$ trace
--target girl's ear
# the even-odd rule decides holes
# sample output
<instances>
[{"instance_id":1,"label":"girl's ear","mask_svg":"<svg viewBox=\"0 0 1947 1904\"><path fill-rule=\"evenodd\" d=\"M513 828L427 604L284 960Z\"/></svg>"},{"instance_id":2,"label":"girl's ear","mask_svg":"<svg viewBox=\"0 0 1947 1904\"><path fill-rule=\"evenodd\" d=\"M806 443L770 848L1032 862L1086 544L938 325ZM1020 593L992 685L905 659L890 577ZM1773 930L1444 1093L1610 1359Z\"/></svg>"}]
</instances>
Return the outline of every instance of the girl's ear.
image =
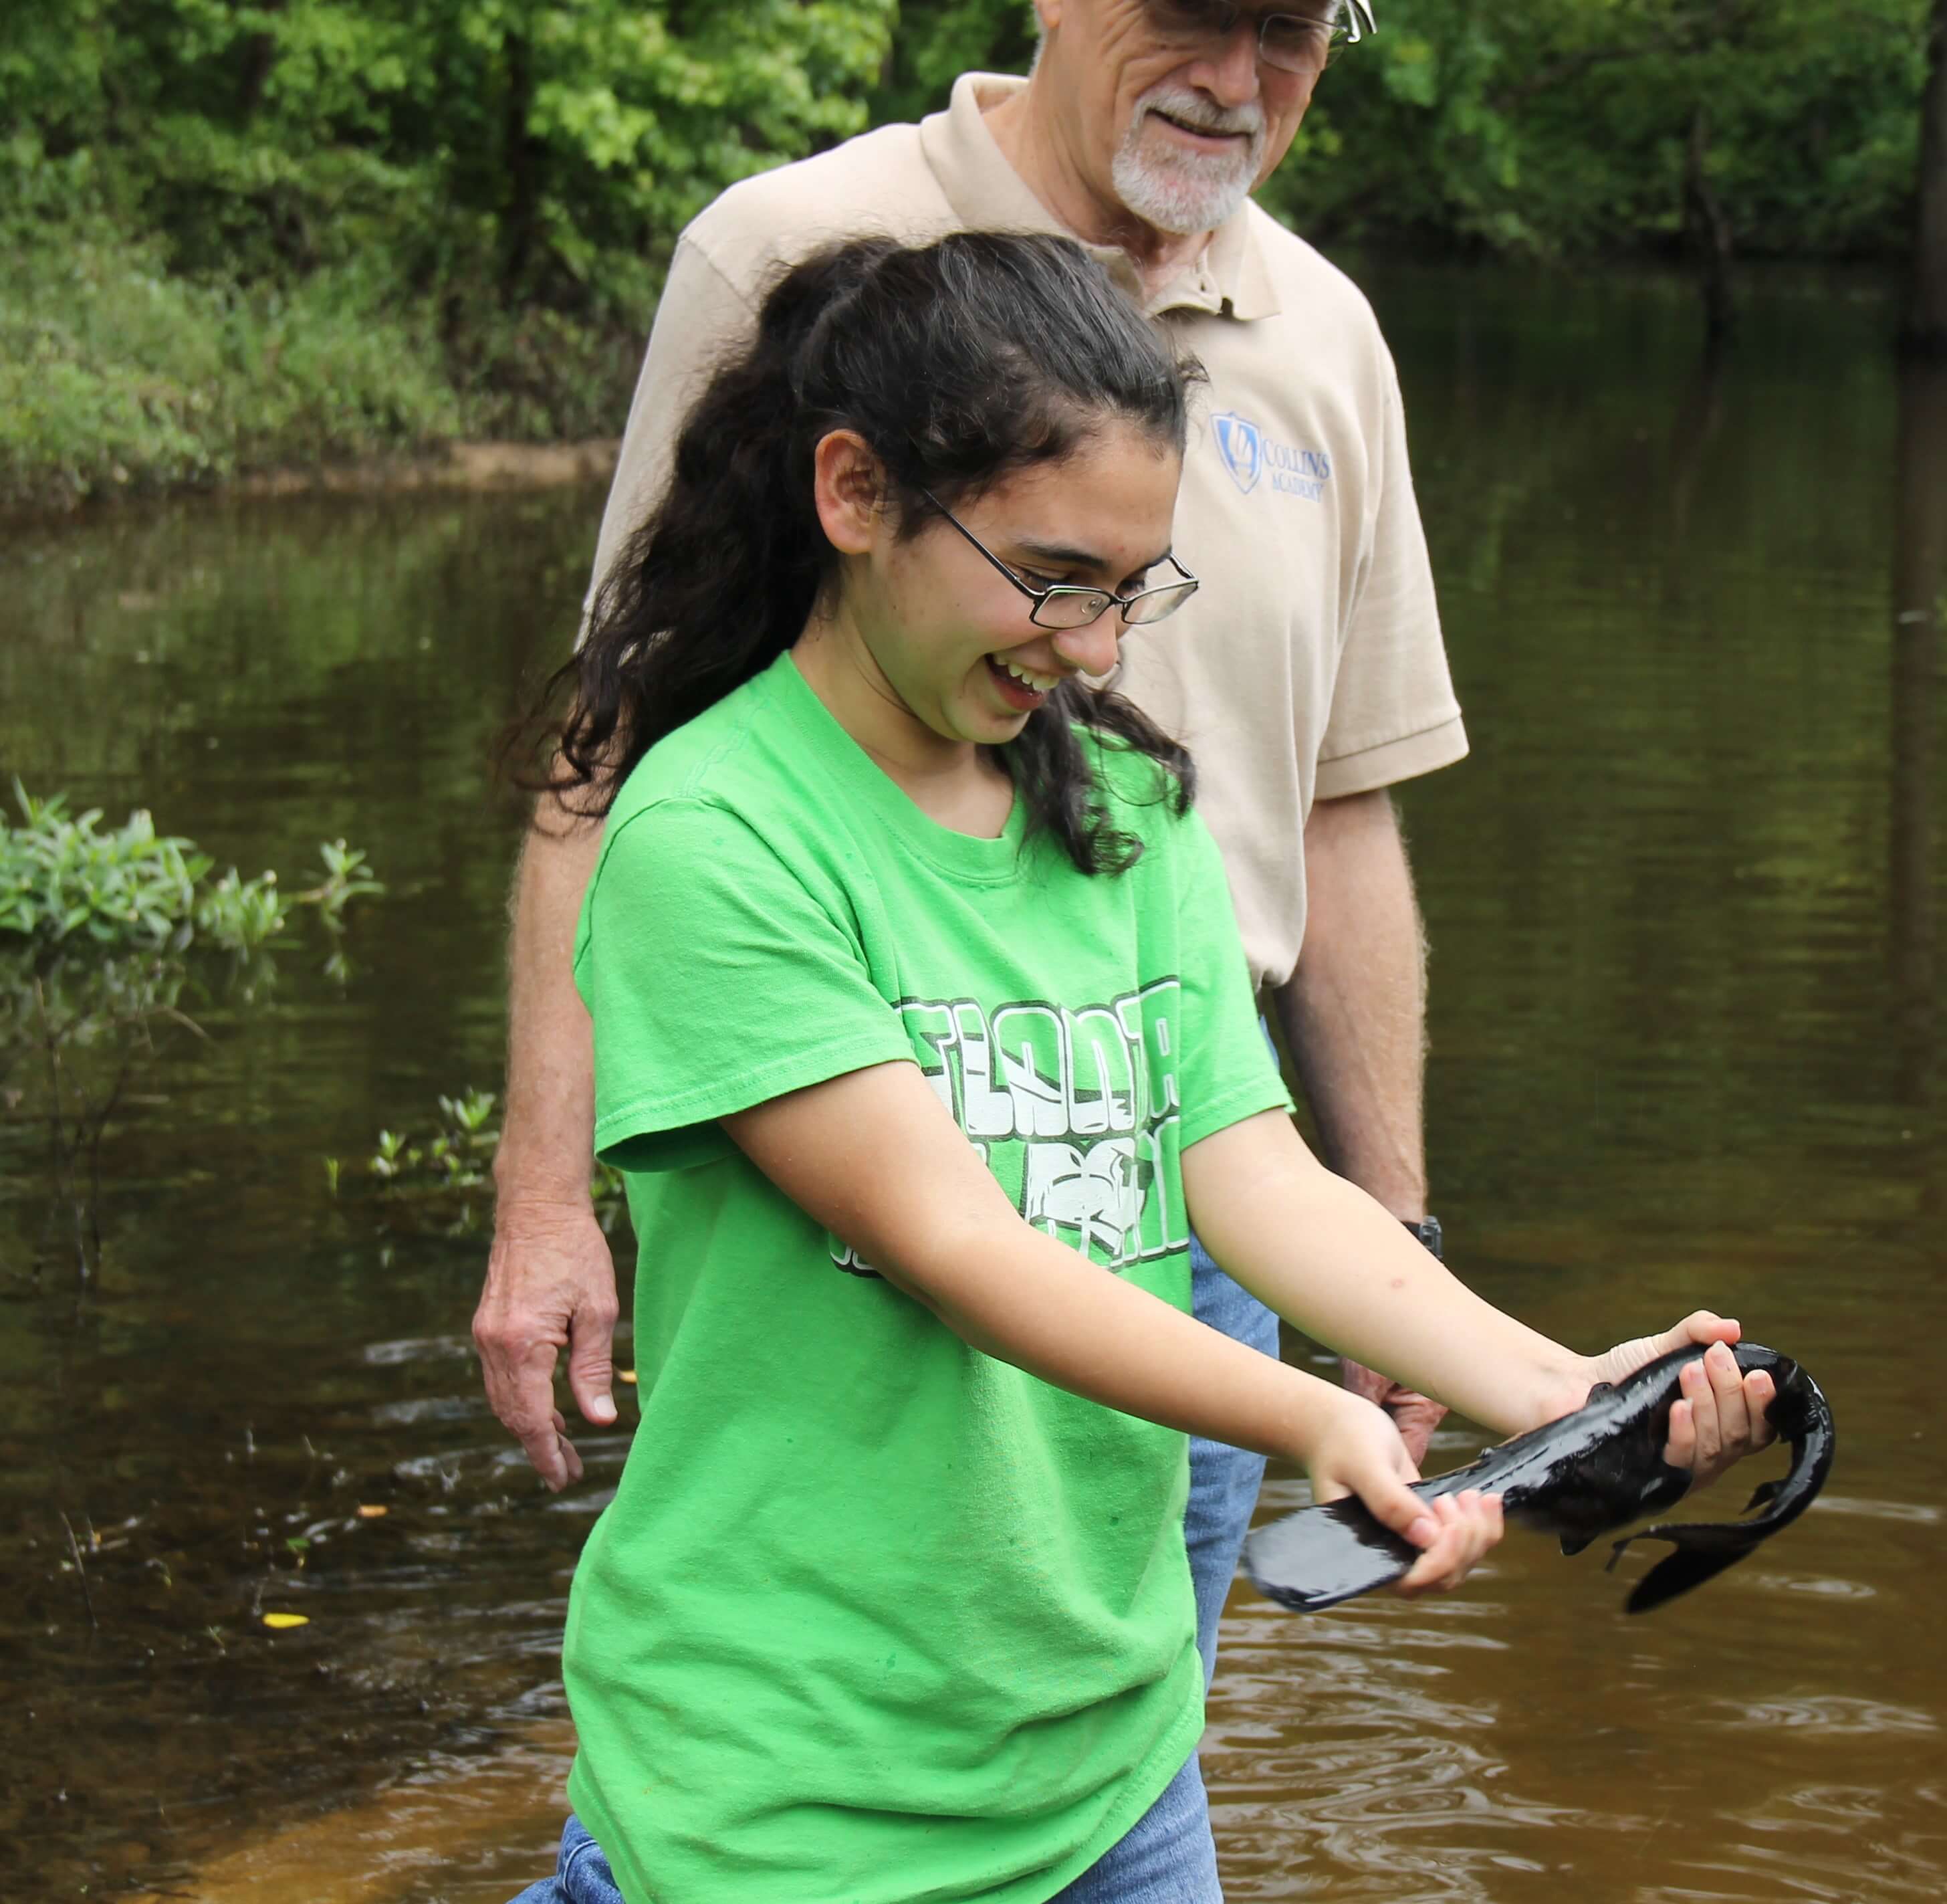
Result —
<instances>
[{"instance_id":1,"label":"girl's ear","mask_svg":"<svg viewBox=\"0 0 1947 1904\"><path fill-rule=\"evenodd\" d=\"M854 555L869 553L882 526L886 487L884 469L868 443L855 431L839 429L825 435L814 450L814 498L818 516L827 538L839 553Z\"/></svg>"}]
</instances>

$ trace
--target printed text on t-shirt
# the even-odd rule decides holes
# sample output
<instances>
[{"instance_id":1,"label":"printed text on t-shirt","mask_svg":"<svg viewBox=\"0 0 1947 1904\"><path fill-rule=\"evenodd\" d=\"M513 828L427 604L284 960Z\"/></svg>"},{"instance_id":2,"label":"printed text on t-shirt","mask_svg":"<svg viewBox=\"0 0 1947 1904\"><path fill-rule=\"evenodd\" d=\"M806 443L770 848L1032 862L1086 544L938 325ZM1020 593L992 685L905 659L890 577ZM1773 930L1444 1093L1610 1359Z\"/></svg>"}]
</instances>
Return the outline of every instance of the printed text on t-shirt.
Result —
<instances>
[{"instance_id":1,"label":"printed text on t-shirt","mask_svg":"<svg viewBox=\"0 0 1947 1904\"><path fill-rule=\"evenodd\" d=\"M1189 1228L1163 1149L1181 1109L1176 1062L1181 985L1173 975L1108 1001L1076 1009L1037 1000L1009 1002L989 1012L974 1000L902 1000L897 1005L924 1076L1030 1224L1112 1268L1187 1248ZM857 1273L873 1273L856 1253L834 1238L834 1261Z\"/></svg>"}]
</instances>

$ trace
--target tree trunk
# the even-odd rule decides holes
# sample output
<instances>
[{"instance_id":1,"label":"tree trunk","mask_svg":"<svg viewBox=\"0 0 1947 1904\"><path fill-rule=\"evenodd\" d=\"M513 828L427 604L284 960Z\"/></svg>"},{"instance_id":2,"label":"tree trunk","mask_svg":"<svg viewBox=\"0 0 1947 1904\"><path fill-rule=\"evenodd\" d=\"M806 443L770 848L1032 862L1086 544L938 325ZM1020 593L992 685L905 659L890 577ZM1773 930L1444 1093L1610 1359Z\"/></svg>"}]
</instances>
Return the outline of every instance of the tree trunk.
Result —
<instances>
[{"instance_id":1,"label":"tree trunk","mask_svg":"<svg viewBox=\"0 0 1947 1904\"><path fill-rule=\"evenodd\" d=\"M1929 77L1923 95L1921 150L1911 296L1904 330L1905 340L1911 348L1947 355L1947 0L1934 0L1930 29Z\"/></svg>"},{"instance_id":2,"label":"tree trunk","mask_svg":"<svg viewBox=\"0 0 1947 1904\"><path fill-rule=\"evenodd\" d=\"M523 32L510 33L506 43L506 88L503 134L503 159L509 188L502 231L502 279L503 288L511 293L521 290L531 260L537 230L540 188L540 147L528 130L534 90L531 43Z\"/></svg>"},{"instance_id":3,"label":"tree trunk","mask_svg":"<svg viewBox=\"0 0 1947 1904\"><path fill-rule=\"evenodd\" d=\"M261 104L268 79L275 67L279 50L277 37L270 31L261 31L246 36L241 44L238 91L239 118L246 125L253 118ZM285 11L287 0L263 0L254 11L260 14L280 14Z\"/></svg>"},{"instance_id":4,"label":"tree trunk","mask_svg":"<svg viewBox=\"0 0 1947 1904\"><path fill-rule=\"evenodd\" d=\"M1686 153L1684 184L1685 219L1700 274L1700 284L1705 305L1707 347L1721 346L1734 327L1735 315L1732 295L1731 266L1733 241L1731 225L1707 173L1710 138L1707 110L1700 104L1693 112Z\"/></svg>"}]
</instances>

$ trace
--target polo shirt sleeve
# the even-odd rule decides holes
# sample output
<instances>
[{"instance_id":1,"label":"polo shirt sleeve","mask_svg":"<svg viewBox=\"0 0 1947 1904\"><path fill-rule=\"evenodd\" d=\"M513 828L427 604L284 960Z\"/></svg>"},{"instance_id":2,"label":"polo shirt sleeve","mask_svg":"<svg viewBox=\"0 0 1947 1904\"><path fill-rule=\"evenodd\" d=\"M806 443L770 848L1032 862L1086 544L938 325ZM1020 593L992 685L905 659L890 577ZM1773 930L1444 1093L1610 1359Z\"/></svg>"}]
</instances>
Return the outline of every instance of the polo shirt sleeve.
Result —
<instances>
[{"instance_id":1,"label":"polo shirt sleeve","mask_svg":"<svg viewBox=\"0 0 1947 1904\"><path fill-rule=\"evenodd\" d=\"M1181 1149L1268 1109L1293 1109L1259 1019L1252 978L1218 848L1199 815L1193 811L1176 823L1172 845L1179 857L1178 928L1181 994Z\"/></svg>"},{"instance_id":2,"label":"polo shirt sleeve","mask_svg":"<svg viewBox=\"0 0 1947 1904\"><path fill-rule=\"evenodd\" d=\"M1314 797L1328 800L1373 790L1435 770L1465 757L1468 745L1444 647L1429 560L1412 481L1401 395L1393 361L1376 337L1382 372L1379 417L1372 467L1374 501L1372 532L1348 617L1327 723L1320 748Z\"/></svg>"},{"instance_id":3,"label":"polo shirt sleeve","mask_svg":"<svg viewBox=\"0 0 1947 1904\"><path fill-rule=\"evenodd\" d=\"M630 537L663 494L680 427L717 366L755 333L756 312L751 304L691 237L686 236L677 245L657 309L602 519L593 569L583 605L583 628L602 583Z\"/></svg>"},{"instance_id":4,"label":"polo shirt sleeve","mask_svg":"<svg viewBox=\"0 0 1947 1904\"><path fill-rule=\"evenodd\" d=\"M723 1155L729 1146L714 1120L849 1071L913 1056L897 1015L871 983L854 929L809 888L738 814L706 800L672 798L630 815L608 838L584 903L574 958L577 982L594 1022L596 1154L624 1170L679 1169Z\"/></svg>"}]
</instances>

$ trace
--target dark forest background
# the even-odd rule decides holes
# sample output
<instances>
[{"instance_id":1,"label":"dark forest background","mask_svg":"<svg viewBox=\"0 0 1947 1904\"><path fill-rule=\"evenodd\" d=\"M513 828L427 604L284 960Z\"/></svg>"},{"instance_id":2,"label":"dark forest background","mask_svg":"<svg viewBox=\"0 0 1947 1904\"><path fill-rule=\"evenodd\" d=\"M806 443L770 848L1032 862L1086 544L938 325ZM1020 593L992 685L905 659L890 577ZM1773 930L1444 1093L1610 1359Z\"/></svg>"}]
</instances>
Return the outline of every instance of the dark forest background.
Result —
<instances>
[{"instance_id":1,"label":"dark forest background","mask_svg":"<svg viewBox=\"0 0 1947 1904\"><path fill-rule=\"evenodd\" d=\"M1023 70L1032 47L1026 0L10 0L0 30L0 501L53 502L110 490L213 480L240 469L425 448L465 436L544 440L617 433L671 244L686 221L726 184L888 119L933 110L964 67ZM1715 321L1731 319L1740 259L1869 260L1907 284L1907 330L1947 337L1947 0L1381 0L1380 31L1333 67L1264 203L1320 245L1564 262L1664 258L1695 268Z\"/></svg>"}]
</instances>

